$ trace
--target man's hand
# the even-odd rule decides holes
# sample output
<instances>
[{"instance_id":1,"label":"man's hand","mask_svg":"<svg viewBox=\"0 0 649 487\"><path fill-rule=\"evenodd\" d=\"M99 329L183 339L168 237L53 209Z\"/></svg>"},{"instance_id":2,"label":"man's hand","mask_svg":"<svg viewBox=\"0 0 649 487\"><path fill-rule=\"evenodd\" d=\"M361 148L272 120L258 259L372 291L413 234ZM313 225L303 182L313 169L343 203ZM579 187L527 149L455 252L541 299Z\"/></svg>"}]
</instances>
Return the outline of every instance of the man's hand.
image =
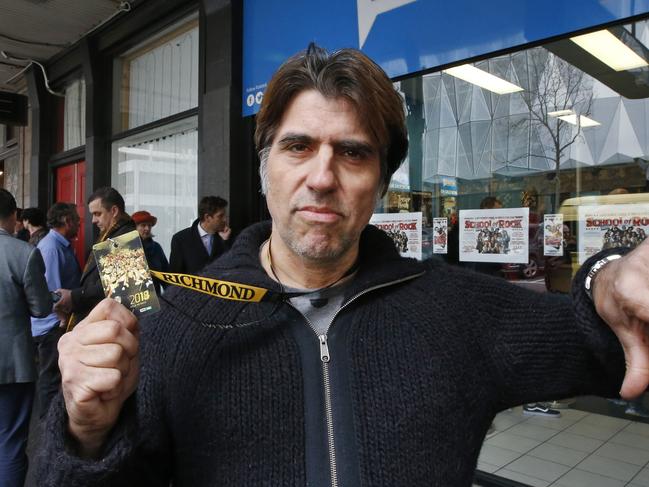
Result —
<instances>
[{"instance_id":1,"label":"man's hand","mask_svg":"<svg viewBox=\"0 0 649 487\"><path fill-rule=\"evenodd\" d=\"M649 382L649 238L633 251L622 258L611 262L602 269L595 278L593 290L593 299L597 312L607 323L618 337L625 353L626 372L620 395L628 400L645 392Z\"/></svg>"},{"instance_id":2,"label":"man's hand","mask_svg":"<svg viewBox=\"0 0 649 487\"><path fill-rule=\"evenodd\" d=\"M227 225L226 225L223 230L224 231L218 232L220 236L223 240L228 240L230 237L232 232L231 228Z\"/></svg>"},{"instance_id":3,"label":"man's hand","mask_svg":"<svg viewBox=\"0 0 649 487\"><path fill-rule=\"evenodd\" d=\"M79 441L82 456L96 457L110 430L116 422L125 400L136 390L139 374L139 363L138 358L139 336L137 320L129 310L112 299L104 299L91 312L87 318L79 323L71 332L64 335L59 342L59 363L62 379L62 390L69 419L68 424L69 432Z\"/></svg>"},{"instance_id":4,"label":"man's hand","mask_svg":"<svg viewBox=\"0 0 649 487\"><path fill-rule=\"evenodd\" d=\"M63 314L70 314L72 306L71 291L67 289L58 289L55 291L61 295L61 299L54 304L54 310Z\"/></svg>"}]
</instances>

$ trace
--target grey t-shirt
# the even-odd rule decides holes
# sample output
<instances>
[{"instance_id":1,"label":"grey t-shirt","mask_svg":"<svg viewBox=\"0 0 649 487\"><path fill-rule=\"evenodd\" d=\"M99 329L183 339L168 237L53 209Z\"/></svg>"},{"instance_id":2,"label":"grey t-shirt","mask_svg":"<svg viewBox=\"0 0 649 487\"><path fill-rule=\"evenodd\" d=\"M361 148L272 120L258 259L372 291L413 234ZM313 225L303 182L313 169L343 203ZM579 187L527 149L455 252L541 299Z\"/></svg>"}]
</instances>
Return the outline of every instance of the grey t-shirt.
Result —
<instances>
[{"instance_id":1,"label":"grey t-shirt","mask_svg":"<svg viewBox=\"0 0 649 487\"><path fill-rule=\"evenodd\" d=\"M318 335L326 334L334 316L342 304L346 287L346 282L340 284L313 292L309 292L309 290L290 288L285 289L289 292L301 292L308 293L301 296L294 297L289 299L290 303L309 321Z\"/></svg>"}]
</instances>

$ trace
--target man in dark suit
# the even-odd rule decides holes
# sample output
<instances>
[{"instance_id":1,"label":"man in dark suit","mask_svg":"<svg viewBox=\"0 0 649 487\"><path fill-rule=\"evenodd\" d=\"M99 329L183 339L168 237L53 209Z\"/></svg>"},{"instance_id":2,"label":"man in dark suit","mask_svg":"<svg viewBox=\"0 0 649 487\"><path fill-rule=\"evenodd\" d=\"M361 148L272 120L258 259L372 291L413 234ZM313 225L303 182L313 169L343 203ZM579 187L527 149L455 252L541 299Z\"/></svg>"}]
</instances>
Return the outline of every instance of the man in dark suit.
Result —
<instances>
[{"instance_id":1,"label":"man in dark suit","mask_svg":"<svg viewBox=\"0 0 649 487\"><path fill-rule=\"evenodd\" d=\"M54 309L63 314L71 314L67 327L68 331L74 327L76 323L85 318L92 308L102 300L105 296L96 262L91 251L82 274L79 288L73 289L61 289L57 290L62 296ZM125 203L120 193L112 187L103 187L94 191L88 199L88 205L92 218L92 223L96 225L100 231L98 242L136 230L134 222L125 211Z\"/></svg>"},{"instance_id":2,"label":"man in dark suit","mask_svg":"<svg viewBox=\"0 0 649 487\"><path fill-rule=\"evenodd\" d=\"M226 210L228 204L226 200L217 196L205 196L201 200L198 207L198 218L191 226L176 233L171 240L170 271L178 273L194 273L202 269L205 265L218 257L230 248L230 243L231 230L228 225Z\"/></svg>"},{"instance_id":3,"label":"man in dark suit","mask_svg":"<svg viewBox=\"0 0 649 487\"><path fill-rule=\"evenodd\" d=\"M27 458L25 453L36 378L36 370L29 315L42 318L51 312L52 302L45 277L45 266L39 250L20 240L13 237L16 220L16 200L6 189L0 189L0 304L0 388L0 483L4 487L22 487L27 469Z\"/></svg>"}]
</instances>

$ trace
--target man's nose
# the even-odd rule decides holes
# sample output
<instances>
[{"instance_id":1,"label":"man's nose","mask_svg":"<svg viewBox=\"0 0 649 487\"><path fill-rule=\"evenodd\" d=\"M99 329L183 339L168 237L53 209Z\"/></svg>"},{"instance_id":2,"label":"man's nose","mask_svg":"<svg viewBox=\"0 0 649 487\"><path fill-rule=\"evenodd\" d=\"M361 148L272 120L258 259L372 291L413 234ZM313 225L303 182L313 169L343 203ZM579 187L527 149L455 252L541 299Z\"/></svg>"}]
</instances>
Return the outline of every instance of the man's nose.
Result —
<instances>
[{"instance_id":1,"label":"man's nose","mask_svg":"<svg viewBox=\"0 0 649 487\"><path fill-rule=\"evenodd\" d=\"M307 184L310 189L317 192L325 192L333 190L337 183L337 179L335 170L336 168L335 152L330 146L322 145L312 159L307 177Z\"/></svg>"}]
</instances>

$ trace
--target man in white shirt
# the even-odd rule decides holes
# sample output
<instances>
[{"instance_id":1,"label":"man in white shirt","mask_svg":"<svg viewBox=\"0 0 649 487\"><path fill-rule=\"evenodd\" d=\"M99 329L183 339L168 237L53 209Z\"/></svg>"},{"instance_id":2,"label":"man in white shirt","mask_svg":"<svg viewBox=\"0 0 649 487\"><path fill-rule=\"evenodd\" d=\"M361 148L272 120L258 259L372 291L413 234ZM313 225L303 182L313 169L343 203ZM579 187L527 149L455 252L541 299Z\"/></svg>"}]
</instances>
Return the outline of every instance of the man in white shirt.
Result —
<instances>
[{"instance_id":1,"label":"man in white shirt","mask_svg":"<svg viewBox=\"0 0 649 487\"><path fill-rule=\"evenodd\" d=\"M221 255L230 248L230 243L231 230L228 225L228 220L226 210L228 204L226 200L217 196L206 196L201 199L198 208L198 219L193 222L191 226L176 233L171 240L170 271L178 273L196 273L207 264Z\"/></svg>"}]
</instances>

